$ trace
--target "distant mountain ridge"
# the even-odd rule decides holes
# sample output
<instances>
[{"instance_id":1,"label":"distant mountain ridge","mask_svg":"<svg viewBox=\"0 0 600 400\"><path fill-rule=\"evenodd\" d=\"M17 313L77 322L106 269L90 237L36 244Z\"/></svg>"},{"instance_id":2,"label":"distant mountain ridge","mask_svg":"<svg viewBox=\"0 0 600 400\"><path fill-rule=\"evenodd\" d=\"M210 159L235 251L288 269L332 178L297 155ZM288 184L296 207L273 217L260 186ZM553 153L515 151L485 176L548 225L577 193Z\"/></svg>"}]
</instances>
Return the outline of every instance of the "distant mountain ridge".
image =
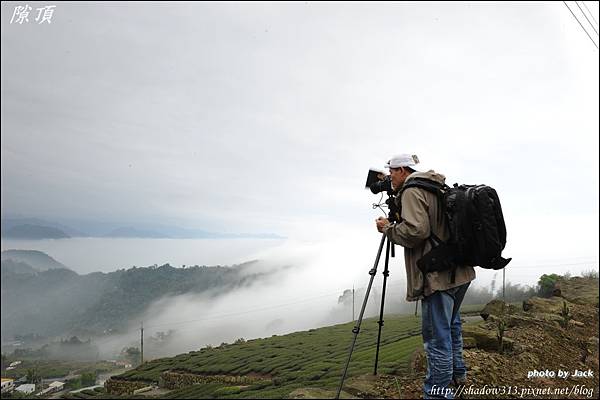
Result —
<instances>
[{"instance_id":1,"label":"distant mountain ridge","mask_svg":"<svg viewBox=\"0 0 600 400\"><path fill-rule=\"evenodd\" d=\"M212 232L199 229L182 228L174 226L123 226L111 229L107 224L102 224L104 230L100 231L98 227L90 230L94 233L86 233L81 230L57 223L36 218L2 218L0 225L2 237L8 239L36 240L41 239L56 239L76 237L128 238L160 238L183 239L235 239L242 238L265 239L285 239L285 237L271 233L230 233Z\"/></svg>"},{"instance_id":2,"label":"distant mountain ridge","mask_svg":"<svg viewBox=\"0 0 600 400\"><path fill-rule=\"evenodd\" d=\"M165 238L165 235L159 232L143 230L138 229L131 227L122 227L113 230L106 234L105 237L118 238Z\"/></svg>"},{"instance_id":3,"label":"distant mountain ridge","mask_svg":"<svg viewBox=\"0 0 600 400\"><path fill-rule=\"evenodd\" d=\"M25 224L23 225L17 225L10 228L3 232L3 237L11 239L59 239L67 238L71 237L61 230L53 227L37 225Z\"/></svg>"},{"instance_id":4,"label":"distant mountain ridge","mask_svg":"<svg viewBox=\"0 0 600 400\"><path fill-rule=\"evenodd\" d=\"M26 225L30 225L48 227L57 229L72 237L84 237L88 235L78 230L68 226L50 221L45 220L37 218L1 218L0 229L3 237L5 237L5 232L17 226Z\"/></svg>"},{"instance_id":5,"label":"distant mountain ridge","mask_svg":"<svg viewBox=\"0 0 600 400\"><path fill-rule=\"evenodd\" d=\"M52 269L69 269L69 268L43 252L34 250L9 250L1 251L1 260L4 268L4 262L11 260L17 263L23 264L31 268L35 271L40 272Z\"/></svg>"}]
</instances>

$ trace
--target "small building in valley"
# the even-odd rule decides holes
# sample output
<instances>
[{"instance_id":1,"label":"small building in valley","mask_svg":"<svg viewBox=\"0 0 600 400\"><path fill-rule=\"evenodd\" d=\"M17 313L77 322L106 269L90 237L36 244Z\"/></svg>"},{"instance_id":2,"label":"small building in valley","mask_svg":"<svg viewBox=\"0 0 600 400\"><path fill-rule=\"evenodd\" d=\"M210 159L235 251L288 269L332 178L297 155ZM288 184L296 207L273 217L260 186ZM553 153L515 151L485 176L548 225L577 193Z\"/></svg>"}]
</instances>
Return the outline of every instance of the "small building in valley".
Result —
<instances>
[{"instance_id":1,"label":"small building in valley","mask_svg":"<svg viewBox=\"0 0 600 400\"><path fill-rule=\"evenodd\" d=\"M34 392L35 390L35 384L24 384L19 386L15 389L15 390L21 393L26 394L30 394Z\"/></svg>"},{"instance_id":2,"label":"small building in valley","mask_svg":"<svg viewBox=\"0 0 600 400\"><path fill-rule=\"evenodd\" d=\"M15 389L14 379L8 378L1 378L1 393L6 393L11 392Z\"/></svg>"}]
</instances>

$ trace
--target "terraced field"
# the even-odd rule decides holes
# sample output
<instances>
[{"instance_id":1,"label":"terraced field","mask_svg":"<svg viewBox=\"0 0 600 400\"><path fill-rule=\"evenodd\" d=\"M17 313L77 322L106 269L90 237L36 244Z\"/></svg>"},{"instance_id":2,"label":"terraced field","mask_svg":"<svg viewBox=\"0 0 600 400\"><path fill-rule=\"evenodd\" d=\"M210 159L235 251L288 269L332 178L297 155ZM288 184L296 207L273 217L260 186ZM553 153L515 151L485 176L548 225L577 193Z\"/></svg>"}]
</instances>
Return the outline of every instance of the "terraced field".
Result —
<instances>
[{"instance_id":1,"label":"terraced field","mask_svg":"<svg viewBox=\"0 0 600 400\"><path fill-rule=\"evenodd\" d=\"M252 377L258 380L250 384L215 383L197 384L175 390L160 397L173 398L283 398L295 389L313 387L334 390L338 385L353 335L352 331L353 323L339 325L262 339L250 340L244 343L226 345L216 348L208 348L170 358L154 360L115 378L136 381L159 382L161 374L166 371L173 371L203 375L223 375L237 377ZM410 357L414 350L421 347L420 318L412 316L386 316L380 351L378 372L388 374L400 374L407 369ZM349 369L348 376L372 373L374 362L378 327L376 319L365 319L362 325Z\"/></svg>"}]
</instances>

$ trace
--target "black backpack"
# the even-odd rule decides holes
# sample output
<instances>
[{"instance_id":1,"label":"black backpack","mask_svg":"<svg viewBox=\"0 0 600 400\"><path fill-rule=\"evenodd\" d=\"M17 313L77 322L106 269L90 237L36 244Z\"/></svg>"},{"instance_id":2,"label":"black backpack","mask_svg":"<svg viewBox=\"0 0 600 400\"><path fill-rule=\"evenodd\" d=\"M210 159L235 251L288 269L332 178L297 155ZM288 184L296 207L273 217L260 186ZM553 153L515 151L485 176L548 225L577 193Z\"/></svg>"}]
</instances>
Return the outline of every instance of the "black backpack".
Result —
<instances>
[{"instance_id":1,"label":"black backpack","mask_svg":"<svg viewBox=\"0 0 600 400\"><path fill-rule=\"evenodd\" d=\"M444 242L432 233L429 239L434 248L417 261L417 265L423 274L434 271L455 270L457 266L468 265L497 270L503 268L510 262L512 258L505 259L500 255L506 244L506 228L498 195L494 189L485 185L460 185L456 184L452 187L424 178L413 178L404 185L399 196L407 189L413 187L421 188L435 194L441 203L443 211L447 219L450 235L449 239Z\"/></svg>"}]
</instances>

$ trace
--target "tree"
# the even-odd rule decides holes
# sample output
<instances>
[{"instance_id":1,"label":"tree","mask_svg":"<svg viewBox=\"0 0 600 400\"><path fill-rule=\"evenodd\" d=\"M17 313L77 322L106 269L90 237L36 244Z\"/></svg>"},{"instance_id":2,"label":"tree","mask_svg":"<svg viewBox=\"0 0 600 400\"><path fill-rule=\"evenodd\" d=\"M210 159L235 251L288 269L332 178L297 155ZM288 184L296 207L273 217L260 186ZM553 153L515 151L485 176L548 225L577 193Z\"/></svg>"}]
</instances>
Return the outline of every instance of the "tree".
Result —
<instances>
[{"instance_id":1,"label":"tree","mask_svg":"<svg viewBox=\"0 0 600 400\"><path fill-rule=\"evenodd\" d=\"M599 274L598 270L590 269L592 270L585 271L581 273L582 277L592 279L597 279L599 278Z\"/></svg>"},{"instance_id":2,"label":"tree","mask_svg":"<svg viewBox=\"0 0 600 400\"><path fill-rule=\"evenodd\" d=\"M26 377L28 383L36 384L40 382L41 378L36 367L28 369L27 368Z\"/></svg>"},{"instance_id":3,"label":"tree","mask_svg":"<svg viewBox=\"0 0 600 400\"><path fill-rule=\"evenodd\" d=\"M538 282L539 290L539 295L543 297L551 297L555 286L555 284L559 277L559 275L555 274L551 274L549 275L545 274L540 277Z\"/></svg>"},{"instance_id":4,"label":"tree","mask_svg":"<svg viewBox=\"0 0 600 400\"><path fill-rule=\"evenodd\" d=\"M124 349L121 353L122 357L126 359L127 361L133 365L139 365L140 363L141 355L141 351L136 347L129 347Z\"/></svg>"},{"instance_id":5,"label":"tree","mask_svg":"<svg viewBox=\"0 0 600 400\"><path fill-rule=\"evenodd\" d=\"M83 372L81 376L81 384L83 387L88 386L92 386L96 384L96 374L93 372Z\"/></svg>"},{"instance_id":6,"label":"tree","mask_svg":"<svg viewBox=\"0 0 600 400\"><path fill-rule=\"evenodd\" d=\"M343 293L338 299L338 304L342 304L345 306L351 306L352 304L352 290L350 289L345 289Z\"/></svg>"},{"instance_id":7,"label":"tree","mask_svg":"<svg viewBox=\"0 0 600 400\"><path fill-rule=\"evenodd\" d=\"M506 302L518 302L529 299L537 294L535 288L527 285L513 284L510 282L506 282L505 288L505 292Z\"/></svg>"}]
</instances>

